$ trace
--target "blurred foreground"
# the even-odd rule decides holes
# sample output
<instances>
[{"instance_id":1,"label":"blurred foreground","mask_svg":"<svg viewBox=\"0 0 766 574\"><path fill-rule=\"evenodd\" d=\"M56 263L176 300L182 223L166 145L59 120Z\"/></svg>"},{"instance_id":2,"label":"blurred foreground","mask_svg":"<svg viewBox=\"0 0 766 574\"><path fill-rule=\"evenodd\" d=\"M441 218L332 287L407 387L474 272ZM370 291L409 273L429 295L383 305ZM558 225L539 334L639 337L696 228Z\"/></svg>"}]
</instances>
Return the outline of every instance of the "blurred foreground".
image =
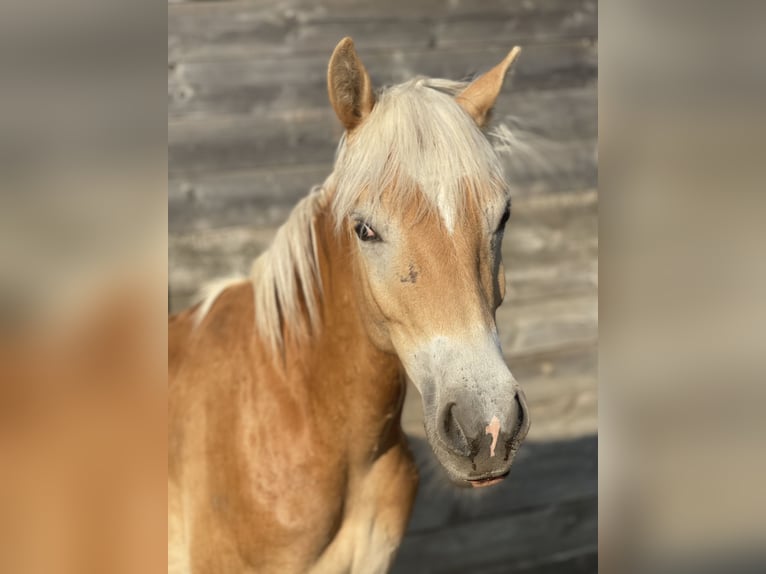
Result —
<instances>
[{"instance_id":1,"label":"blurred foreground","mask_svg":"<svg viewBox=\"0 0 766 574\"><path fill-rule=\"evenodd\" d=\"M4 3L0 8L0 353L0 572L13 574L165 572L166 559L166 223L164 102L161 92L153 97L152 76L161 91L161 73L153 72L163 46L164 14L148 14L136 3L77 1L54 3L42 1Z\"/></svg>"},{"instance_id":2,"label":"blurred foreground","mask_svg":"<svg viewBox=\"0 0 766 574\"><path fill-rule=\"evenodd\" d=\"M601 261L599 506L600 566L609 572L737 573L766 571L766 450L766 304L766 227L762 224L766 209L766 109L766 38L763 34L766 6L763 2L643 3L622 1L604 6L601 15L600 110Z\"/></svg>"}]
</instances>

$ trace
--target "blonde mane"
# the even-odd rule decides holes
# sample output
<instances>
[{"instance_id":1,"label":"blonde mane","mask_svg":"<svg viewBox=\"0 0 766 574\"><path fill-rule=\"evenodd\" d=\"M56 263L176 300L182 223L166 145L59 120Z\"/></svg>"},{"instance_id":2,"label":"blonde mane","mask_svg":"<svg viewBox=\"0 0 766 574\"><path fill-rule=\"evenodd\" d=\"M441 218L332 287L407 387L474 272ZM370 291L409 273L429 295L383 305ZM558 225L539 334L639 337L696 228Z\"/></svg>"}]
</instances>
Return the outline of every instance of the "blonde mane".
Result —
<instances>
[{"instance_id":1,"label":"blonde mane","mask_svg":"<svg viewBox=\"0 0 766 574\"><path fill-rule=\"evenodd\" d=\"M380 91L371 114L351 135L342 137L337 150L334 170L322 186L316 188L296 205L288 219L278 230L271 246L254 261L249 278L254 290L257 332L276 349L282 348L282 327L287 324L299 339L320 328L318 304L315 293L321 293L321 281L317 260L314 220L319 210L329 207L338 226L356 209L371 213L379 207L384 190L395 195L387 197L392 205L405 205L418 193L424 200L423 205L439 214L448 230L452 231L466 201L470 199L486 202L508 197L502 165L492 144L471 118L455 101L454 97L466 87L467 83L427 78L418 78ZM202 305L199 320L209 310L222 289L218 287Z\"/></svg>"},{"instance_id":2,"label":"blonde mane","mask_svg":"<svg viewBox=\"0 0 766 574\"><path fill-rule=\"evenodd\" d=\"M278 230L271 246L254 261L250 275L255 299L256 327L261 337L269 341L274 350L282 346L282 327L285 322L292 327L297 338L305 338L311 331L319 328L319 316L318 303L315 296L315 289L321 290L321 279L317 260L316 235L314 223L315 215L326 203L326 188L316 187L295 206L288 219ZM302 299L309 317L304 317L301 307Z\"/></svg>"}]
</instances>

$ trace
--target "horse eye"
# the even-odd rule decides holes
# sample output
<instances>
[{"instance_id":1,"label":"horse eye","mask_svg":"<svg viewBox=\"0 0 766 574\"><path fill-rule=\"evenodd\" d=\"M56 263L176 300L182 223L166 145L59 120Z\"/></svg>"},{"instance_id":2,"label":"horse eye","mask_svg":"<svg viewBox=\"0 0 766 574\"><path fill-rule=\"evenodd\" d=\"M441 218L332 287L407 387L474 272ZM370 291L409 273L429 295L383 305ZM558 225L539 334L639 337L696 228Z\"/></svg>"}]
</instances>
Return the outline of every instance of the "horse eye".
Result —
<instances>
[{"instance_id":1,"label":"horse eye","mask_svg":"<svg viewBox=\"0 0 766 574\"><path fill-rule=\"evenodd\" d=\"M508 221L510 217L510 207L506 207L499 224L497 230L498 232L503 230Z\"/></svg>"},{"instance_id":2,"label":"horse eye","mask_svg":"<svg viewBox=\"0 0 766 574\"><path fill-rule=\"evenodd\" d=\"M368 224L363 222L358 222L354 229L356 233L360 240L365 241L379 241L380 239L376 231Z\"/></svg>"}]
</instances>

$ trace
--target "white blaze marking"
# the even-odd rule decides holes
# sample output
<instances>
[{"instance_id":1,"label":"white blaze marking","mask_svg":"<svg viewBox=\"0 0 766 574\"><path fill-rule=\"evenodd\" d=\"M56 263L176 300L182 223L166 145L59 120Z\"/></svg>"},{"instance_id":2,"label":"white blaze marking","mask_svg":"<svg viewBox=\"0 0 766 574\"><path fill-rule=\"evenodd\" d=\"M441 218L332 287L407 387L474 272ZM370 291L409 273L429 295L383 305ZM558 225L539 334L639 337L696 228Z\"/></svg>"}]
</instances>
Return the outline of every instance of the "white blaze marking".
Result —
<instances>
[{"instance_id":1,"label":"white blaze marking","mask_svg":"<svg viewBox=\"0 0 766 574\"><path fill-rule=\"evenodd\" d=\"M485 433L492 435L492 442L490 448L490 457L495 457L495 448L497 443L498 435L500 428L500 423L497 417L495 415L485 429Z\"/></svg>"}]
</instances>

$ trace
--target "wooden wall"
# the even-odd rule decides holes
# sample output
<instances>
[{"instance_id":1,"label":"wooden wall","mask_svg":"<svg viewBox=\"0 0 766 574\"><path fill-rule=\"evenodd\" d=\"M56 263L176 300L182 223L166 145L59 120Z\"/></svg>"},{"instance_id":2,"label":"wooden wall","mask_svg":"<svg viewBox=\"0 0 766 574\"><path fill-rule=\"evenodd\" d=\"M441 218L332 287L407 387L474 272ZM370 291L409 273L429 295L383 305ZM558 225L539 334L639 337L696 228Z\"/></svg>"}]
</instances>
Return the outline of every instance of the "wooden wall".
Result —
<instances>
[{"instance_id":1,"label":"wooden wall","mask_svg":"<svg viewBox=\"0 0 766 574\"><path fill-rule=\"evenodd\" d=\"M515 43L525 47L496 109L495 118L527 133L533 159L508 166L514 193L514 211L503 247L508 283L508 296L497 317L506 359L529 397L533 428L507 483L479 497L442 486L423 436L419 397L409 392L403 421L425 476L413 520L396 565L395 572L523 572L527 574L596 572L596 494L597 184L596 157L597 121L597 17L595 0L261 0L170 3L168 7L169 275L172 309L188 306L200 285L213 278L247 272L254 257L266 247L294 203L329 173L340 128L327 101L325 78L327 61L338 39L350 34L377 86L425 75L459 79L492 67Z\"/></svg>"}]
</instances>

